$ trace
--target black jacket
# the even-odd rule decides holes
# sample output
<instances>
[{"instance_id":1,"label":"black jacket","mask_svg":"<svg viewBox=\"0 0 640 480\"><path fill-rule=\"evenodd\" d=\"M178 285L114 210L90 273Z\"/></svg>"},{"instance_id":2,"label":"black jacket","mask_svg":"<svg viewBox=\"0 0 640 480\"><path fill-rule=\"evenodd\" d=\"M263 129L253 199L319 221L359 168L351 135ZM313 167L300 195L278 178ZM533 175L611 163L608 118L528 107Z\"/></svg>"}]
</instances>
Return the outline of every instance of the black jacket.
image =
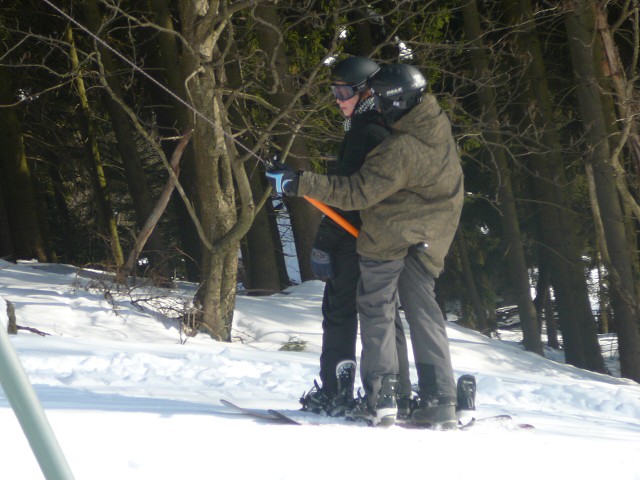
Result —
<instances>
[{"instance_id":1,"label":"black jacket","mask_svg":"<svg viewBox=\"0 0 640 480\"><path fill-rule=\"evenodd\" d=\"M351 128L346 133L340 145L337 156L336 161L328 163L327 175L349 176L357 172L364 162L368 153L390 135L390 131L386 126L380 113L374 110L370 110L362 113L353 115L351 119ZM330 253L345 236L352 236L331 219L325 216L320 223L314 244L314 247ZM359 211L345 211L335 208L338 213L358 229L361 225Z\"/></svg>"}]
</instances>

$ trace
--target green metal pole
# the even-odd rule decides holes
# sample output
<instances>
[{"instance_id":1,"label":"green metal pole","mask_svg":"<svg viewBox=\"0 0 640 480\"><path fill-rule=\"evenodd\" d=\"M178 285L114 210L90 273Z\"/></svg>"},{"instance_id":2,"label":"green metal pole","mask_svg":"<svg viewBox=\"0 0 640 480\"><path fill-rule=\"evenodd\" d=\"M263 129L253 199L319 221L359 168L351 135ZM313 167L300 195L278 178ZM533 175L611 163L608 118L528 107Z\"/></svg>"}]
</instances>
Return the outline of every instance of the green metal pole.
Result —
<instances>
[{"instance_id":1,"label":"green metal pole","mask_svg":"<svg viewBox=\"0 0 640 480\"><path fill-rule=\"evenodd\" d=\"M14 348L9 339L4 324L0 321L0 383L10 403L44 475L47 480L73 480L74 478L40 403Z\"/></svg>"}]
</instances>

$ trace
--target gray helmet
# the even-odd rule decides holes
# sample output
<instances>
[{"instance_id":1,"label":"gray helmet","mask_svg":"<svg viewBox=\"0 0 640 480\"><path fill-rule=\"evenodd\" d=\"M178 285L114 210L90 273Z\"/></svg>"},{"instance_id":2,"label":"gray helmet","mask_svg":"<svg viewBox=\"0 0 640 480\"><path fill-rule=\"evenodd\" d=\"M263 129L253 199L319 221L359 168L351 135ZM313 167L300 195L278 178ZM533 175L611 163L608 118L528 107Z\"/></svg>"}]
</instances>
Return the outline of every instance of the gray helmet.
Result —
<instances>
[{"instance_id":1,"label":"gray helmet","mask_svg":"<svg viewBox=\"0 0 640 480\"><path fill-rule=\"evenodd\" d=\"M340 100L347 100L368 87L367 82L373 75L380 70L380 66L375 62L369 58L358 56L353 56L339 62L333 67L331 74L332 89L335 96ZM341 82L341 85L336 84L335 82Z\"/></svg>"},{"instance_id":2,"label":"gray helmet","mask_svg":"<svg viewBox=\"0 0 640 480\"><path fill-rule=\"evenodd\" d=\"M426 79L418 69L410 65L404 64L393 64L382 66L379 71L370 81L370 85L379 103L383 115L388 124L391 125L421 101L427 85Z\"/></svg>"}]
</instances>

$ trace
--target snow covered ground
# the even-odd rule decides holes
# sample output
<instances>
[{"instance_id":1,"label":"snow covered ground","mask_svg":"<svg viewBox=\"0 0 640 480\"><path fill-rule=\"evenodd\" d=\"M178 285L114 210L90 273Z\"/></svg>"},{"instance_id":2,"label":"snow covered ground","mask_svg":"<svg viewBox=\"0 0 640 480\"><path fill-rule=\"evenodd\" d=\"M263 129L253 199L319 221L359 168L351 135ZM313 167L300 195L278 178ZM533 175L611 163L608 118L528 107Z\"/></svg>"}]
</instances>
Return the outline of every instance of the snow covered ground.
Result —
<instances>
[{"instance_id":1,"label":"snow covered ground","mask_svg":"<svg viewBox=\"0 0 640 480\"><path fill-rule=\"evenodd\" d=\"M467 431L436 432L419 430L359 428L350 426L288 426L267 424L235 413L220 404L222 397L248 407L298 409L298 398L317 376L321 336L320 322L321 282L309 282L272 297L238 297L232 343L217 343L203 335L189 337L179 334L176 310L193 292L193 286L183 284L180 290L164 291L141 287L125 295L98 287L108 284L98 271L78 274L73 266L27 263L16 265L0 261L0 299L13 302L19 324L51 334L44 337L22 330L10 340L18 352L76 479L344 479L348 478L511 479L640 479L640 386L632 381L587 372L524 352L516 342L492 340L450 323L449 332L456 374L473 373L478 380L477 417L509 412L519 422L534 423L536 431L508 431L491 426ZM0 390L0 479L15 480L44 478L4 394ZM286 343L306 346L303 352L279 350ZM8 322L3 300L0 304L0 329Z\"/></svg>"}]
</instances>

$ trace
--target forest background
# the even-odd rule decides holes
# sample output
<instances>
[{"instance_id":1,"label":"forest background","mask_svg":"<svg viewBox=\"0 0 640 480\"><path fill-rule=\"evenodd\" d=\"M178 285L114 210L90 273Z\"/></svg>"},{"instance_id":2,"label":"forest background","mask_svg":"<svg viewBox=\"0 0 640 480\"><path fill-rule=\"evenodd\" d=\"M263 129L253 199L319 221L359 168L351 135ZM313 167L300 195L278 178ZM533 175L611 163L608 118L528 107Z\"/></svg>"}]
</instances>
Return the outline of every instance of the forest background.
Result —
<instances>
[{"instance_id":1,"label":"forest background","mask_svg":"<svg viewBox=\"0 0 640 480\"><path fill-rule=\"evenodd\" d=\"M490 336L496 329L496 305L515 305L522 323L524 348L543 355L540 331L544 324L550 347L563 346L567 363L601 373L605 368L597 339L598 332L614 331L618 337L622 376L640 381L640 273L638 243L640 151L638 69L640 14L637 0L457 0L441 1L221 0L3 0L0 10L0 258L65 263L114 271L125 290L130 276L143 276L161 286L182 278L199 283L197 292L180 313L187 329L206 332L220 341L229 341L237 290L255 294L278 291L290 285L279 218L287 214L302 282L313 278L307 261L321 214L302 198L272 203L262 171L273 157L299 168L324 171L343 135L340 115L329 90L330 63L347 55L366 55L383 63L400 61L418 66L452 121L464 168L466 199L461 223L436 290L445 311L454 309L462 322Z\"/></svg>"}]
</instances>

